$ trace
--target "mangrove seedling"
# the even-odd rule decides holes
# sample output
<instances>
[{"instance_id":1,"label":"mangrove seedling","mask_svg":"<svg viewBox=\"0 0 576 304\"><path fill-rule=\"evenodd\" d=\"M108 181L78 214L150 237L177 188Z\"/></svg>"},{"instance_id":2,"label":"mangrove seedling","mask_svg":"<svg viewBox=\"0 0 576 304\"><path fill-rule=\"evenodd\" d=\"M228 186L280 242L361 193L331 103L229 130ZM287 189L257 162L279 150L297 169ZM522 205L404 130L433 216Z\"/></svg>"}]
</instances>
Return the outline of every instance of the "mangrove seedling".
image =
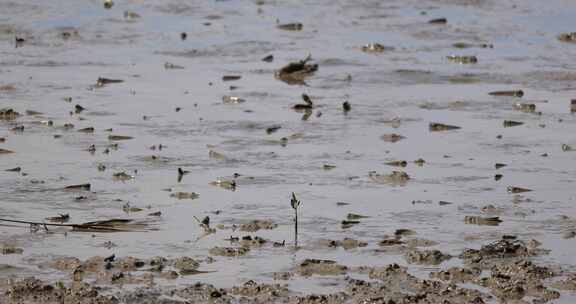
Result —
<instances>
[{"instance_id":1,"label":"mangrove seedling","mask_svg":"<svg viewBox=\"0 0 576 304\"><path fill-rule=\"evenodd\" d=\"M299 207L301 202L299 200L298 201L294 192L292 192L291 205L291 206L294 210L295 214L295 247L297 247L298 241L298 211L297 213L298 207Z\"/></svg>"}]
</instances>

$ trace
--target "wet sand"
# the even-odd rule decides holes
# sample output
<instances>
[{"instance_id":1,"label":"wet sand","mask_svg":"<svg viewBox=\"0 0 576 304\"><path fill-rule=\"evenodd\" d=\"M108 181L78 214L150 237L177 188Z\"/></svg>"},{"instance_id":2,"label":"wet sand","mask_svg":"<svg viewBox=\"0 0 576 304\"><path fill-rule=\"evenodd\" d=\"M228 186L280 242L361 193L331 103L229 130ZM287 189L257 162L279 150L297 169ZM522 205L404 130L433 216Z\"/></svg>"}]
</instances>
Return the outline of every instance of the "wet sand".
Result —
<instances>
[{"instance_id":1,"label":"wet sand","mask_svg":"<svg viewBox=\"0 0 576 304\"><path fill-rule=\"evenodd\" d=\"M154 283L167 290L201 282L225 289L252 281L274 284L274 272L296 272L284 282L292 294L332 294L346 289L348 277L371 280L363 273L302 276L296 269L305 259L328 259L352 269L359 266L382 267L396 262L417 278L429 278L429 273L466 264L460 256L466 248L478 249L511 234L524 241L537 240L548 253L524 257L537 264L563 270L543 283L562 295L553 303L573 303L575 292L549 286L576 271L574 165L576 159L575 118L569 102L575 97L573 63L576 44L558 40L558 35L576 30L572 22L576 6L569 0L540 1L440 0L432 1L230 1L197 2L175 1L118 1L108 10L101 1L49 3L25 0L0 2L0 108L11 108L21 116L0 119L0 148L14 153L0 153L0 218L38 222L67 213L72 224L123 217L147 223L139 231L106 233L76 232L64 227L31 233L28 225L7 224L0 229L0 243L23 249L21 253L0 255L0 279L34 277L50 282L71 283L71 270L49 267L57 257L70 256L84 260L96 256L136 257L146 260L159 255L171 260L186 256L202 261L211 256L214 261L200 263L201 273L171 279L155 278ZM410 229L416 233L400 240L425 239L435 244L425 248L454 256L436 265L412 263L403 247L390 249L378 244L392 237L397 229ZM281 67L309 56L319 69L299 83L288 83L274 76ZM240 247L225 239L247 235L262 237L270 242L237 257L213 255L215 247ZM249 233L229 228L254 220L271 220L277 227ZM292 191L300 198L298 248L294 249ZM325 240L343 241L346 237L365 242L367 246L349 249L325 245ZM308 94L314 105L309 114L291 108L303 102L301 94ZM207 216L215 233L207 235L196 220ZM486 303L503 302L492 291L480 288ZM341 225L349 213L370 216L350 225ZM459 130L431 131L430 123L460 126ZM386 177L394 171L404 171L410 179L400 182ZM90 191L67 191L64 186L91 183ZM466 216L497 217L502 221L492 225ZM494 96L489 92L522 90L522 96ZM300 22L303 28L293 31L277 25ZM477 62L469 63L450 56L476 56ZM97 85L100 77L124 82ZM178 192L199 194L198 198L179 198ZM531 192L509 193L509 187L526 188ZM406 167L386 165L395 161L406 161ZM128 136L132 139L111 140L110 135ZM178 168L189 171L178 182ZM342 103L348 100L351 110L344 113ZM523 122L510 128L503 121ZM386 48L362 48L375 43ZM383 135L400 134L397 141ZM84 128L94 128L94 132L78 132ZM222 79L229 76L242 76L236 80ZM428 22L443 17L448 22ZM160 210L161 216L147 215ZM234 189L225 185L234 180ZM271 244L286 241L283 247ZM261 60L271 54L274 60Z\"/></svg>"}]
</instances>

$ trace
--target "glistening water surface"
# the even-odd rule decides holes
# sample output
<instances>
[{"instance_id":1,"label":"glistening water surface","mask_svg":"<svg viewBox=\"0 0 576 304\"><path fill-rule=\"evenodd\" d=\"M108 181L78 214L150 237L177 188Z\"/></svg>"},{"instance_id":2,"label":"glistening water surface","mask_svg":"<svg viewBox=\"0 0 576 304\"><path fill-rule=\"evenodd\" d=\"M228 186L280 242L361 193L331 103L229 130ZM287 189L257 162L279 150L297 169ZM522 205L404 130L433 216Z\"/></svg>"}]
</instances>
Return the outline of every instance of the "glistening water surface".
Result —
<instances>
[{"instance_id":1,"label":"glistening water surface","mask_svg":"<svg viewBox=\"0 0 576 304\"><path fill-rule=\"evenodd\" d=\"M42 266L56 256L133 256L145 258L156 256L205 258L214 246L231 246L227 238L246 234L221 228L206 237L195 219L209 216L211 226L240 224L253 219L271 219L279 227L254 233L268 240L288 243L283 247L266 246L252 250L244 257L214 257L215 261L200 266L207 273L156 282L161 285L180 285L201 281L228 287L248 280L271 281L273 272L290 270L305 258L331 259L348 266L373 266L397 262L418 275L462 263L457 257L437 266L408 265L403 253L381 251L378 242L398 229L414 229L418 237L438 242L433 248L456 256L465 248L477 248L506 234L539 241L550 253L533 259L539 263L558 265L571 272L576 266L574 239L565 236L576 229L575 185L576 121L569 102L575 95L575 44L557 40L560 33L573 31L576 5L572 0L528 1L513 0L267 1L229 0L225 1L143 0L117 1L109 10L99 1L5 1L0 1L0 108L12 108L22 116L0 120L0 148L15 152L0 155L0 210L1 218L41 222L60 213L70 214L70 224L121 217L148 221L150 226L143 232L85 233L59 228L31 233L26 225L1 227L0 240L24 249L22 254L0 256L0 263L18 267L16 271L0 272L2 278L34 275L51 280L65 280L68 274ZM286 282L292 290L305 293L330 293L344 283L342 277L295 277ZM310 56L320 69L300 84L290 84L273 77L277 69ZM492 204L503 222L496 226L465 224L464 216L485 216L481 208ZM369 243L367 247L348 250L319 246L319 240L353 238ZM401 184L378 183L368 173L389 174L395 170L405 171L411 179ZM299 250L294 250L292 191L303 202L299 210ZM315 102L309 118L292 109L305 93ZM341 223L349 212L369 216L350 228L343 228ZM431 132L428 124L437 122L462 127L456 130ZM477 57L477 64L461 64L447 60L450 55ZM65 192L62 187L90 182L91 191ZM382 52L363 52L362 47L373 42L389 47ZM235 192L209 183L218 180L236 181ZM501 90L523 90L523 97L488 95ZM169 196L179 191L199 193L198 199L179 199ZM300 31L279 30L278 24L302 22ZM553 303L573 303L576 294L565 292ZM94 86L99 77L124 80L101 87ZM536 111L518 111L517 103L535 104ZM405 137L393 143L381 136L394 133ZM121 181L112 175L123 171L135 178ZM509 186L534 190L518 194L507 192ZM110 134L130 136L131 140L109 141ZM408 161L404 169L385 164L397 160ZM240 97L241 103L223 103L224 96ZM223 75L240 75L239 81L223 81ZM514 127L504 127L505 119L524 123ZM177 167L190 171L178 182ZM125 204L145 210L125 213ZM447 18L447 24L428 23L435 18ZM352 110L343 112L342 103L348 100ZM454 43L469 43L469 48L457 48ZM422 167L412 162L418 159L426 160ZM94 133L77 132L91 126ZM272 126L281 127L275 132L265 132ZM3 171L21 166L21 172ZM261 59L273 54L272 63ZM147 215L161 210L161 217ZM85 109L76 114L75 104ZM508 165L495 169L496 162ZM24 131L11 130L24 125ZM15 37L26 39L16 44Z\"/></svg>"}]
</instances>

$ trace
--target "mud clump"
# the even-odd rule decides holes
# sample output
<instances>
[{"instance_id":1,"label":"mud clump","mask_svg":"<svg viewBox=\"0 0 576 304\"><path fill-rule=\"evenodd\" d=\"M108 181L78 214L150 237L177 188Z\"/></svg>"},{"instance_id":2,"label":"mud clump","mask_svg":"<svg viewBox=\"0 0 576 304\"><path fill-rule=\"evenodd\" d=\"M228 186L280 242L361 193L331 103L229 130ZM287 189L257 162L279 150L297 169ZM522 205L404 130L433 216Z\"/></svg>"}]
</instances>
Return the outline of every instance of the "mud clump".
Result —
<instances>
[{"instance_id":1,"label":"mud clump","mask_svg":"<svg viewBox=\"0 0 576 304\"><path fill-rule=\"evenodd\" d=\"M326 276L333 275L341 275L346 273L348 269L346 266L338 264L334 261L330 260L306 259L297 267L296 272L302 276L309 277L307 276L318 275Z\"/></svg>"},{"instance_id":2,"label":"mud clump","mask_svg":"<svg viewBox=\"0 0 576 304\"><path fill-rule=\"evenodd\" d=\"M246 255L249 251L249 249L245 247L215 247L211 249L210 248L209 253L212 255L218 256L235 257L242 256Z\"/></svg>"},{"instance_id":3,"label":"mud clump","mask_svg":"<svg viewBox=\"0 0 576 304\"><path fill-rule=\"evenodd\" d=\"M376 267L369 270L369 279L377 279L382 281L395 280L398 278L402 278L405 280L412 276L407 273L407 268L401 266L397 264L392 264L382 267Z\"/></svg>"},{"instance_id":4,"label":"mud clump","mask_svg":"<svg viewBox=\"0 0 576 304\"><path fill-rule=\"evenodd\" d=\"M209 284L199 282L195 284L184 288L171 291L170 294L172 296L177 296L182 298L186 300L191 303L212 303L216 304L231 303L232 297L228 295L226 291L222 289L217 288L210 284Z\"/></svg>"},{"instance_id":5,"label":"mud clump","mask_svg":"<svg viewBox=\"0 0 576 304\"><path fill-rule=\"evenodd\" d=\"M240 225L239 230L245 232L255 232L262 229L265 230L270 230L275 229L278 225L274 223L270 220L252 220L252 221Z\"/></svg>"},{"instance_id":6,"label":"mud clump","mask_svg":"<svg viewBox=\"0 0 576 304\"><path fill-rule=\"evenodd\" d=\"M82 263L78 258L74 257L59 257L54 260L52 264L52 267L59 270L64 271L73 270L81 265Z\"/></svg>"},{"instance_id":7,"label":"mud clump","mask_svg":"<svg viewBox=\"0 0 576 304\"><path fill-rule=\"evenodd\" d=\"M349 297L344 293L338 293L336 294L318 295L314 294L298 297L295 298L293 302L300 304L336 304L345 303Z\"/></svg>"},{"instance_id":8,"label":"mud clump","mask_svg":"<svg viewBox=\"0 0 576 304\"><path fill-rule=\"evenodd\" d=\"M361 280L350 279L347 284L346 291L353 299L352 303L463 303L485 303L483 298L487 296L476 290L471 289L461 288L453 284L448 284L438 281L420 279L408 273L406 267L399 266L398 264L392 264L382 267L372 268L369 273L369 278L379 280L379 282L369 282Z\"/></svg>"},{"instance_id":9,"label":"mud clump","mask_svg":"<svg viewBox=\"0 0 576 304\"><path fill-rule=\"evenodd\" d=\"M174 279L182 275L187 275L201 273L198 269L200 265L198 261L186 256L171 260L161 257L155 257L148 259L141 259L129 256L118 258L114 255L107 257L103 257L97 256L89 258L83 262L77 258L73 257L58 257L48 265L55 269L69 272L71 280L79 282L88 279L95 279L97 283L114 285L123 284L143 284L148 286L152 284L155 277L167 279ZM166 270L165 267L172 267ZM134 275L133 272L139 272Z\"/></svg>"},{"instance_id":10,"label":"mud clump","mask_svg":"<svg viewBox=\"0 0 576 304\"><path fill-rule=\"evenodd\" d=\"M68 303L91 304L116 304L120 302L114 296L104 296L100 295L97 289L86 283L80 282L72 282L67 288L62 284L57 287L53 285L47 284L35 278L28 278L8 284L6 291L0 295L0 302L9 304L24 303L34 303L53 304Z\"/></svg>"},{"instance_id":11,"label":"mud clump","mask_svg":"<svg viewBox=\"0 0 576 304\"><path fill-rule=\"evenodd\" d=\"M471 282L475 279L479 277L481 273L481 270L477 268L471 268L473 269L457 267L453 267L446 270L435 272L430 273L430 278L434 279L438 279L443 281L447 281L451 283L462 283Z\"/></svg>"},{"instance_id":12,"label":"mud clump","mask_svg":"<svg viewBox=\"0 0 576 304\"><path fill-rule=\"evenodd\" d=\"M435 265L438 265L452 257L451 255L445 254L437 250L425 250L421 251L415 250L411 250L406 255L406 260L411 264Z\"/></svg>"},{"instance_id":13,"label":"mud clump","mask_svg":"<svg viewBox=\"0 0 576 304\"><path fill-rule=\"evenodd\" d=\"M491 268L491 276L476 280L479 285L489 288L494 295L500 299L513 300L520 300L527 296L536 298L535 303L544 303L559 298L560 294L556 291L549 289L542 284L542 280L555 276L554 272L548 268L537 266L529 261L523 260L511 263L496 265Z\"/></svg>"},{"instance_id":14,"label":"mud clump","mask_svg":"<svg viewBox=\"0 0 576 304\"><path fill-rule=\"evenodd\" d=\"M502 239L483 246L479 249L465 249L459 257L464 260L465 263L482 266L490 266L492 260L506 258L523 258L537 255L545 253L546 251L538 248L538 242L534 241L524 242L519 240L509 239Z\"/></svg>"},{"instance_id":15,"label":"mud clump","mask_svg":"<svg viewBox=\"0 0 576 304\"><path fill-rule=\"evenodd\" d=\"M568 275L568 277L562 280L555 282L551 284L551 287L562 290L576 291L576 273L571 273L573 274Z\"/></svg>"},{"instance_id":16,"label":"mud clump","mask_svg":"<svg viewBox=\"0 0 576 304\"><path fill-rule=\"evenodd\" d=\"M438 244L438 242L430 240L424 239L415 238L413 239L406 240L405 244L409 247L427 247L434 246Z\"/></svg>"},{"instance_id":17,"label":"mud clump","mask_svg":"<svg viewBox=\"0 0 576 304\"><path fill-rule=\"evenodd\" d=\"M246 282L241 286L235 286L228 290L229 294L245 297L256 298L262 303L269 302L267 303L272 303L276 302L275 298L276 299L280 297L285 297L288 295L289 291L286 286L278 284L270 284L258 283L252 280Z\"/></svg>"}]
</instances>

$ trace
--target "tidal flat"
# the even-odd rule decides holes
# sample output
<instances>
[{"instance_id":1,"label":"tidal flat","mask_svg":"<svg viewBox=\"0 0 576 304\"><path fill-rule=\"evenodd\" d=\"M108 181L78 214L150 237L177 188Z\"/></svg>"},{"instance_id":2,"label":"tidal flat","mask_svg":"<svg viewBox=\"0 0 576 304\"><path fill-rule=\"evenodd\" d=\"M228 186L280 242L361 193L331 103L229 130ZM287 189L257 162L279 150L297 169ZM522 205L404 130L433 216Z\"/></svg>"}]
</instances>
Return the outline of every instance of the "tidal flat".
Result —
<instances>
[{"instance_id":1,"label":"tidal flat","mask_svg":"<svg viewBox=\"0 0 576 304\"><path fill-rule=\"evenodd\" d=\"M576 3L570 0L453 0L325 1L233 0L195 1L173 0L39 1L0 1L0 298L0 303L429 303L576 303L576 73L572 62L576 54ZM297 245L294 218L298 212Z\"/></svg>"}]
</instances>

